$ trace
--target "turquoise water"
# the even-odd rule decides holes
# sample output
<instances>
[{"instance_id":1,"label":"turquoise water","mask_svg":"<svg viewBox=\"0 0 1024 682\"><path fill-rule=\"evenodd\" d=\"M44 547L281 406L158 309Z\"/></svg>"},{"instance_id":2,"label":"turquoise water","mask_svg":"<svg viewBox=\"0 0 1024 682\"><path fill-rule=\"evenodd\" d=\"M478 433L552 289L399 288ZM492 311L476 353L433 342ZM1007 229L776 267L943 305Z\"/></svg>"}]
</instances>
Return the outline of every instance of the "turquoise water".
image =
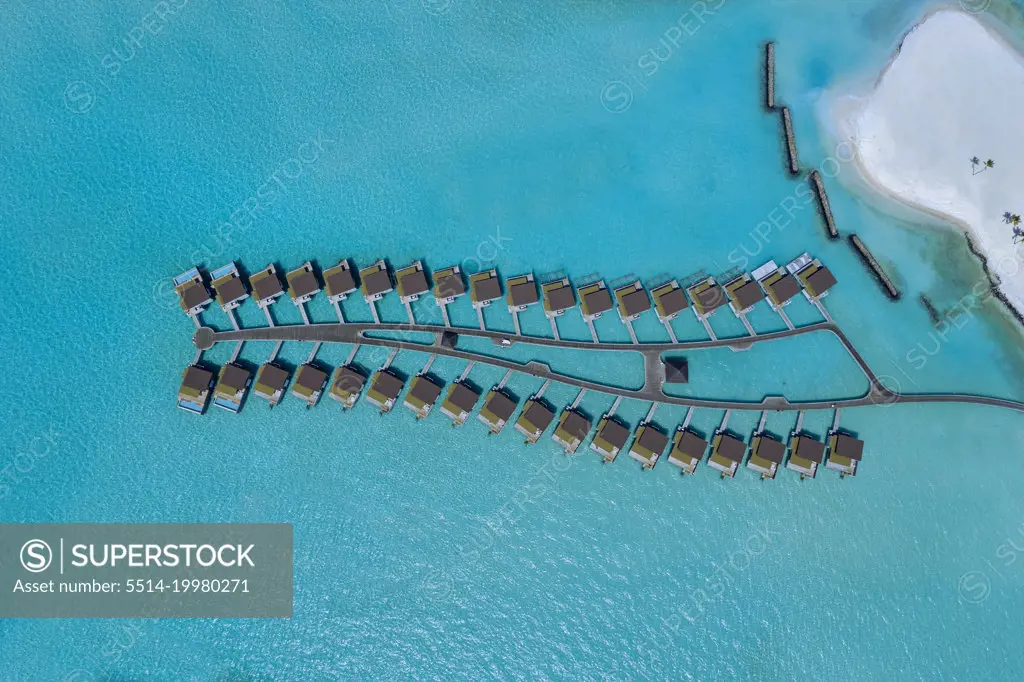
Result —
<instances>
[{"instance_id":1,"label":"turquoise water","mask_svg":"<svg viewBox=\"0 0 1024 682\"><path fill-rule=\"evenodd\" d=\"M784 174L777 118L761 111L760 41L777 40L779 99L792 106L803 165L819 165L833 150L814 114L822 90L852 74L881 68L902 32L930 3L888 0L753 2L730 0L702 25L685 16L687 3L485 3L401 0L366 8L327 2L242 9L224 0L178 1L132 51L124 42L154 5L147 3L68 5L14 0L0 9L9 38L1 43L4 256L8 285L0 303L3 365L0 467L21 463L0 491L2 521L281 521L295 527L295 617L287 621L1 621L2 679L334 679L482 678L996 679L1014 677L1024 661L1016 636L1024 624L1024 570L996 553L1024 520L1024 418L980 406L907 406L844 411L843 424L868 442L857 478L719 480L704 468L684 481L665 463L648 473L626 457L605 466L591 453L566 461L548 438L528 448L511 432L489 439L474 421L456 432L440 417L417 423L407 409L379 419L365 402L343 415L328 401L312 411L289 399L271 413L255 402L237 416L215 409L199 420L172 406L182 367L192 358L191 327L168 294L167 279L190 265L331 263L341 258L498 268L505 275L566 269L571 276L709 272L812 252L828 263L841 281L826 305L874 368L906 391L958 390L1024 399L1019 338L989 306L939 342L916 297L926 292L945 310L981 275L954 238L896 220L829 180L830 197L841 231L859 233L894 270L906 298L889 303L844 243L829 243L811 206L763 240L754 229L799 186ZM862 381L833 344L807 339L741 354L713 351L689 355L692 387L708 397L756 397L757 389L797 396L858 394ZM35 461L15 458L43 434L57 444ZM601 372L580 358L552 358L562 372ZM675 325L680 338L703 338L699 323L685 314ZM398 369L415 374L427 357L409 351L396 359ZM536 378L516 376L508 386L522 399L537 389ZM522 317L527 332L548 333L547 321L534 309ZM452 310L455 323L475 326L475 315L464 299ZM567 338L589 337L572 314L559 323ZM553 385L546 396L557 406L572 401L576 391ZM818 320L814 309L799 302L789 307L799 324ZM722 312L711 322L722 336L743 328ZM612 316L598 322L602 339L624 339ZM635 425L648 405L625 402L619 414ZM406 319L395 296L380 306L385 320ZM470 377L486 388L502 371L478 366ZM433 371L452 380L463 363L441 358ZM661 408L657 421L670 428L683 417L681 408ZM747 435L758 415L738 413L729 425ZM704 409L693 424L712 431L722 413ZM335 367L350 349L324 347L319 358ZM599 415L611 400L588 393L583 409ZM489 327L512 329L497 305L486 313ZM779 321L763 310L752 321L759 330L779 329ZM242 356L259 363L272 344L251 343ZM808 414L807 428L823 434L832 415ZM285 344L284 358L300 363L310 345ZM649 320L637 328L645 341L666 338ZM280 323L299 322L295 309L274 306ZM783 434L792 417L772 414L769 428ZM352 300L350 318L370 320L367 307ZM245 304L243 322L262 324L255 306ZM325 301L316 301L313 319L332 319ZM206 359L223 363L231 349L217 348ZM692 32L668 33L682 19ZM365 364L383 360L362 349Z\"/></svg>"}]
</instances>

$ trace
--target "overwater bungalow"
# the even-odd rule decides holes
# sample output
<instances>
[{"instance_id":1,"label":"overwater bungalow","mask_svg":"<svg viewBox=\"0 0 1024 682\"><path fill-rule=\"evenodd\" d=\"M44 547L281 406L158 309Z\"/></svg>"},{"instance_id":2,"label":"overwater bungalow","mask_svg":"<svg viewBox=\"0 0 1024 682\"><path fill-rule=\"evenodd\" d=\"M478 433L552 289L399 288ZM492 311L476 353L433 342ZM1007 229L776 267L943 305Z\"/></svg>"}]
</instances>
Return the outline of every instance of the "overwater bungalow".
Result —
<instances>
[{"instance_id":1,"label":"overwater bungalow","mask_svg":"<svg viewBox=\"0 0 1024 682\"><path fill-rule=\"evenodd\" d=\"M330 397L340 403L344 409L351 409L357 402L366 381L365 376L353 365L346 364L339 367L333 373L331 387L329 393Z\"/></svg>"},{"instance_id":2,"label":"overwater bungalow","mask_svg":"<svg viewBox=\"0 0 1024 682\"><path fill-rule=\"evenodd\" d=\"M656 312L660 321L666 323L677 317L679 313L687 308L689 304L683 290L674 278L664 284L660 284L652 290L652 295Z\"/></svg>"},{"instance_id":3,"label":"overwater bungalow","mask_svg":"<svg viewBox=\"0 0 1024 682\"><path fill-rule=\"evenodd\" d=\"M747 464L748 468L752 469L762 474L762 479L774 478L785 457L786 449L785 445L780 441L762 432L754 436L751 445L751 454Z\"/></svg>"},{"instance_id":4,"label":"overwater bungalow","mask_svg":"<svg viewBox=\"0 0 1024 682\"><path fill-rule=\"evenodd\" d=\"M679 427L674 434L668 459L669 463L679 467L683 474L694 474L698 463L702 460L708 445L707 441L688 429Z\"/></svg>"},{"instance_id":5,"label":"overwater bungalow","mask_svg":"<svg viewBox=\"0 0 1024 682\"><path fill-rule=\"evenodd\" d=\"M532 274L525 274L509 278L506 282L506 300L508 307L510 313L521 312L526 310L528 306L537 303L539 299L537 288Z\"/></svg>"},{"instance_id":6,"label":"overwater bungalow","mask_svg":"<svg viewBox=\"0 0 1024 682\"><path fill-rule=\"evenodd\" d=\"M318 401L327 382L328 378L327 373L311 363L303 363L297 370L291 390L292 394L305 401L307 408L314 406Z\"/></svg>"},{"instance_id":7,"label":"overwater bungalow","mask_svg":"<svg viewBox=\"0 0 1024 682\"><path fill-rule=\"evenodd\" d=\"M389 412L393 407L398 396L404 387L405 382L388 368L382 368L373 374L371 385L366 394L367 400L377 406L382 414Z\"/></svg>"},{"instance_id":8,"label":"overwater bungalow","mask_svg":"<svg viewBox=\"0 0 1024 682\"><path fill-rule=\"evenodd\" d=\"M447 309L448 305L467 292L460 266L454 265L434 273L434 284L433 293L436 305L440 308L445 326L451 326L450 320Z\"/></svg>"},{"instance_id":9,"label":"overwater bungalow","mask_svg":"<svg viewBox=\"0 0 1024 682\"><path fill-rule=\"evenodd\" d=\"M472 274L469 279L470 299L473 307L479 309L490 305L492 301L501 298L501 282L496 269L493 269Z\"/></svg>"},{"instance_id":10,"label":"overwater bungalow","mask_svg":"<svg viewBox=\"0 0 1024 682\"><path fill-rule=\"evenodd\" d=\"M423 419L428 415L440 395L442 388L425 374L421 374L414 377L410 384L410 389L405 398L404 405L415 413L417 419Z\"/></svg>"},{"instance_id":11,"label":"overwater bungalow","mask_svg":"<svg viewBox=\"0 0 1024 682\"><path fill-rule=\"evenodd\" d=\"M665 328L672 342L677 344L678 340L674 330L671 321L677 317L681 311L686 309L689 304L685 293L677 280L663 276L648 282L648 286L652 289L651 293L654 303L655 310L659 320Z\"/></svg>"},{"instance_id":12,"label":"overwater bungalow","mask_svg":"<svg viewBox=\"0 0 1024 682\"><path fill-rule=\"evenodd\" d=\"M297 306L310 302L321 289L311 261L307 261L299 267L286 274L289 295L293 303Z\"/></svg>"},{"instance_id":13,"label":"overwater bungalow","mask_svg":"<svg viewBox=\"0 0 1024 682\"><path fill-rule=\"evenodd\" d=\"M193 364L187 367L182 374L182 381L178 395L178 407L187 411L197 414L203 414L207 406L211 390L214 385L214 376L212 372L198 365Z\"/></svg>"},{"instance_id":14,"label":"overwater bungalow","mask_svg":"<svg viewBox=\"0 0 1024 682\"><path fill-rule=\"evenodd\" d=\"M614 307L611 295L603 279L598 279L582 285L578 288L581 312L585 321L589 323L600 318L602 314Z\"/></svg>"},{"instance_id":15,"label":"overwater bungalow","mask_svg":"<svg viewBox=\"0 0 1024 682\"><path fill-rule=\"evenodd\" d=\"M605 415L598 424L596 433L589 448L603 456L605 462L613 462L628 440L630 430L615 417L611 415Z\"/></svg>"},{"instance_id":16,"label":"overwater bungalow","mask_svg":"<svg viewBox=\"0 0 1024 682\"><path fill-rule=\"evenodd\" d=\"M193 268L173 278L174 290L178 294L181 309L191 316L198 315L213 300L204 282L202 275L197 268Z\"/></svg>"},{"instance_id":17,"label":"overwater bungalow","mask_svg":"<svg viewBox=\"0 0 1024 682\"><path fill-rule=\"evenodd\" d=\"M552 439L563 447L566 454L574 454L582 443L592 426L591 421L584 416L581 412L573 408L568 408L562 412L553 434Z\"/></svg>"},{"instance_id":18,"label":"overwater bungalow","mask_svg":"<svg viewBox=\"0 0 1024 682\"><path fill-rule=\"evenodd\" d=\"M214 404L219 407L235 413L239 412L252 381L252 372L236 363L228 363L221 368L214 391Z\"/></svg>"},{"instance_id":19,"label":"overwater bungalow","mask_svg":"<svg viewBox=\"0 0 1024 682\"><path fill-rule=\"evenodd\" d=\"M430 290L429 284L421 262L417 260L407 266L396 271L395 278L400 299L403 304L408 304L419 299L419 296Z\"/></svg>"},{"instance_id":20,"label":"overwater bungalow","mask_svg":"<svg viewBox=\"0 0 1024 682\"><path fill-rule=\"evenodd\" d=\"M488 426L490 433L499 434L514 412L517 402L504 393L502 389L496 386L486 396L478 418L483 423Z\"/></svg>"},{"instance_id":21,"label":"overwater bungalow","mask_svg":"<svg viewBox=\"0 0 1024 682\"><path fill-rule=\"evenodd\" d=\"M460 381L450 384L447 390L447 395L440 408L442 412L453 420L453 426L460 426L465 423L480 397L480 393L464 382Z\"/></svg>"},{"instance_id":22,"label":"overwater bungalow","mask_svg":"<svg viewBox=\"0 0 1024 682\"><path fill-rule=\"evenodd\" d=\"M561 276L542 284L543 302L546 317L553 318L563 315L565 311L574 307L576 303L573 287L568 277Z\"/></svg>"},{"instance_id":23,"label":"overwater bungalow","mask_svg":"<svg viewBox=\"0 0 1024 682\"><path fill-rule=\"evenodd\" d=\"M506 301L509 313L512 314L515 331L517 335L521 334L520 324L518 315L529 306L539 302L539 297L533 274L526 274L513 277L506 281Z\"/></svg>"},{"instance_id":24,"label":"overwater bungalow","mask_svg":"<svg viewBox=\"0 0 1024 682\"><path fill-rule=\"evenodd\" d=\"M641 314L651 309L651 300L639 279L632 282L615 288L615 295L619 316L624 323L633 321L639 318ZM682 295L681 289L678 294Z\"/></svg>"},{"instance_id":25,"label":"overwater bungalow","mask_svg":"<svg viewBox=\"0 0 1024 682\"><path fill-rule=\"evenodd\" d=\"M271 407L277 405L283 397L290 377L289 372L272 362L262 364L257 373L253 386L253 393L269 401Z\"/></svg>"},{"instance_id":26,"label":"overwater bungalow","mask_svg":"<svg viewBox=\"0 0 1024 682\"><path fill-rule=\"evenodd\" d=\"M812 259L809 254L805 253L786 266L787 271L795 276L803 287L805 296L812 301L822 298L837 283L836 279L829 269L822 265L818 259Z\"/></svg>"},{"instance_id":27,"label":"overwater bungalow","mask_svg":"<svg viewBox=\"0 0 1024 682\"><path fill-rule=\"evenodd\" d=\"M743 460L747 445L741 440L720 429L715 435L712 442L712 453L708 463L713 468L721 472L722 477L734 477L738 467Z\"/></svg>"},{"instance_id":28,"label":"overwater bungalow","mask_svg":"<svg viewBox=\"0 0 1024 682\"><path fill-rule=\"evenodd\" d=\"M358 289L351 264L348 259L342 259L338 264L324 271L323 275L325 291L329 300L332 304L339 303Z\"/></svg>"},{"instance_id":29,"label":"overwater bungalow","mask_svg":"<svg viewBox=\"0 0 1024 682\"><path fill-rule=\"evenodd\" d=\"M382 258L370 266L359 270L359 276L361 283L361 291L365 299L369 303L379 300L385 295L393 290L391 279L385 262Z\"/></svg>"},{"instance_id":30,"label":"overwater bungalow","mask_svg":"<svg viewBox=\"0 0 1024 682\"><path fill-rule=\"evenodd\" d=\"M798 277L803 283L805 292L813 298L817 299L827 295L828 291L837 283L836 279L829 269L823 266L821 266L809 273L799 273Z\"/></svg>"},{"instance_id":31,"label":"overwater bungalow","mask_svg":"<svg viewBox=\"0 0 1024 682\"><path fill-rule=\"evenodd\" d=\"M790 438L790 455L786 467L801 474L801 478L814 478L818 467L824 457L825 444L807 435L797 434Z\"/></svg>"},{"instance_id":32,"label":"overwater bungalow","mask_svg":"<svg viewBox=\"0 0 1024 682\"><path fill-rule=\"evenodd\" d=\"M634 439L629 452L630 457L640 462L645 470L653 468L663 453L668 443L668 437L650 422L643 422L636 431Z\"/></svg>"},{"instance_id":33,"label":"overwater bungalow","mask_svg":"<svg viewBox=\"0 0 1024 682\"><path fill-rule=\"evenodd\" d=\"M463 279L460 266L455 265L435 272L433 277L434 283L433 294L436 300L439 305L453 303L457 297L464 295L466 292L466 286Z\"/></svg>"},{"instance_id":34,"label":"overwater bungalow","mask_svg":"<svg viewBox=\"0 0 1024 682\"><path fill-rule=\"evenodd\" d=\"M276 268L272 263L264 269L250 276L250 284L258 307L265 309L273 303L284 293L284 289L278 276Z\"/></svg>"},{"instance_id":35,"label":"overwater bungalow","mask_svg":"<svg viewBox=\"0 0 1024 682\"><path fill-rule=\"evenodd\" d=\"M554 412L541 397L535 397L528 400L515 424L515 428L525 437L527 443L536 443L554 418Z\"/></svg>"},{"instance_id":36,"label":"overwater bungalow","mask_svg":"<svg viewBox=\"0 0 1024 682\"><path fill-rule=\"evenodd\" d=\"M758 283L754 281L749 274L743 273L725 285L725 290L729 299L729 304L735 314L742 315L752 310L755 304L764 299L765 295Z\"/></svg>"},{"instance_id":37,"label":"overwater bungalow","mask_svg":"<svg viewBox=\"0 0 1024 682\"><path fill-rule=\"evenodd\" d=\"M827 468L839 471L842 479L848 475L852 476L856 475L856 471L863 453L864 441L842 432L834 430L829 435L829 445L826 466Z\"/></svg>"},{"instance_id":38,"label":"overwater bungalow","mask_svg":"<svg viewBox=\"0 0 1024 682\"><path fill-rule=\"evenodd\" d=\"M698 317L702 320L710 316L719 308L727 304L727 299L721 286L717 284L712 277L708 277L688 287L687 291Z\"/></svg>"},{"instance_id":39,"label":"overwater bungalow","mask_svg":"<svg viewBox=\"0 0 1024 682\"><path fill-rule=\"evenodd\" d=\"M768 303L773 309L777 310L788 304L793 297L800 293L801 287L795 277L783 268L777 266L774 261L770 261L752 273L767 295Z\"/></svg>"},{"instance_id":40,"label":"overwater bungalow","mask_svg":"<svg viewBox=\"0 0 1024 682\"><path fill-rule=\"evenodd\" d=\"M240 274L235 263L231 262L211 272L211 285L214 290L218 304L226 311L233 310L241 305L249 296L245 283Z\"/></svg>"}]
</instances>

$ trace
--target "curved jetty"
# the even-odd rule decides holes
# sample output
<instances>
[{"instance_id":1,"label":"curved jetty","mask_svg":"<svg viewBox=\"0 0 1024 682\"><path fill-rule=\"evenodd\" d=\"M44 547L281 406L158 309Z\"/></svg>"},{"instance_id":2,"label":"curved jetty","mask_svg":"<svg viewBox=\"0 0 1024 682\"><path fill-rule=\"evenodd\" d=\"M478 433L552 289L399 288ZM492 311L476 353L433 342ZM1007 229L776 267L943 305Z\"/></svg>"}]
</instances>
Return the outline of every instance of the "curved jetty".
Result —
<instances>
[{"instance_id":1,"label":"curved jetty","mask_svg":"<svg viewBox=\"0 0 1024 682\"><path fill-rule=\"evenodd\" d=\"M837 283L829 269L806 253L785 266L801 287L804 297L818 309L825 321L783 331L762 333L752 336L678 342L594 343L459 327L457 333L449 326L382 322L368 323L328 323L276 325L269 311L270 303L264 300L268 326L217 331L200 322L201 312L189 316L197 327L192 340L198 351L192 365L200 364L204 352L218 343L265 340L277 342L267 363L273 363L284 342L309 342L315 344L309 363L321 343L342 343L354 346L376 346L392 349L392 356L404 348L486 364L507 370L509 375L517 372L608 395L659 403L720 409L798 411L899 403L939 402L989 405L1024 412L1024 402L977 395L946 393L924 394L904 394L893 391L884 385L832 318L822 300ZM819 332L831 334L837 338L868 380L870 389L862 397L809 401L794 403L782 396L768 396L759 401L719 400L667 394L661 389L666 377L662 355L725 347L735 350L746 350L760 344L794 336ZM501 348L517 345L558 347L597 352L626 351L641 354L644 359L643 386L639 389L629 389L554 372L546 363L535 360L525 362L464 350L458 347L459 336L484 338ZM280 400L280 390L287 381L287 372L281 371L284 380L265 387L258 373L254 392L272 401ZM415 342L377 336L377 331L420 332L432 335L433 342ZM699 273L685 280L685 288L715 280ZM724 296L714 296L715 302L724 303Z\"/></svg>"},{"instance_id":2,"label":"curved jetty","mask_svg":"<svg viewBox=\"0 0 1024 682\"><path fill-rule=\"evenodd\" d=\"M683 292L689 293L699 318L710 328L708 316L728 303L739 315L773 292L779 300L783 281L789 285L788 301L800 290L826 321L748 336L706 340L642 342L633 335L632 343L560 340L553 325L552 336L527 336L520 333L431 324L389 322L344 322L340 293L354 291L354 278L328 282L327 297L334 300L338 322L315 322L304 315L301 324L276 325L269 310L285 292L273 266L250 277L253 303L265 312L267 325L241 329L233 315L231 328L221 332L203 324L206 276L196 268L176 278L183 309L197 327L192 336L197 353L183 375L177 405L201 415L214 391L223 409L240 412L248 388L274 406L288 393L313 408L330 383L330 396L346 411L354 408L361 392L383 415L401 402L421 420L428 417L436 403L455 426L465 424L473 410L491 434L499 434L509 422L530 443L537 443L555 419L556 409L542 397L551 382L578 389L577 398L560 415L551 438L567 453L576 453L590 433L591 421L578 406L586 391L615 398L613 405L600 419L589 447L610 462L626 447L630 426L613 415L623 399L650 403L647 418L637 425L629 455L651 469L672 441L670 460L690 474L704 451L702 439L663 430L652 423L656 407L666 404L690 407L681 429L685 432L694 408L762 412L762 422L754 436L754 468L775 477L782 440L765 440L764 421L768 412L800 412L829 409L838 412L840 408L911 402L975 403L1024 411L1024 403L990 397L952 394L901 394L885 387L828 313L822 300L838 282L826 266L806 253L779 269L772 261L750 275L740 273L726 290L702 271L680 283L670 276L654 289L660 317L669 318L685 306ZM821 332L833 334L864 374L870 388L862 397L793 402L782 396L767 396L759 401L710 399L666 393L666 385L688 381L689 366L700 367L687 353L716 348L748 349L770 341ZM640 388L621 388L634 382L618 376L614 385L559 373L537 357L524 361L502 356L500 350L486 354L461 347L460 338L489 340L500 349L515 346L584 350L597 367L602 352L640 353L644 366ZM726 431L727 416L715 436L709 465L730 477L742 466L746 444ZM541 277L546 316L552 320L578 305L570 279L560 272L557 277ZM348 303L372 307L394 288L385 260L361 271L363 295ZM652 308L646 289L633 274L613 287L625 322ZM289 276L289 297L301 307L321 293L311 260ZM248 369L234 364L242 342L275 341L274 351L252 379ZM604 280L597 275L580 289L585 316L612 309L612 299ZM426 267L418 261L402 271L398 296L407 300L431 291ZM283 343L314 343L310 356L296 370L289 390L289 372L274 363ZM505 375L480 401L481 392L467 382L470 371L476 362L505 370ZM396 355L405 349L429 355L424 367L410 381L390 367ZM429 372L436 356L465 360L466 366L441 401L446 380ZM335 370L320 365L315 356L322 343L343 343L351 349L343 365ZM544 381L519 411L520 399L504 387L517 372ZM219 343L236 343L236 355L218 372L202 365L202 355ZM523 290L510 290L509 315L539 298L532 276L518 275ZM365 345L391 350L387 360L374 371L364 372L356 363L356 353ZM478 278L474 307L501 297L497 272ZM835 468L852 475L858 455L846 440L836 446ZM451 287L434 291L438 301L453 299ZM416 335L429 335L431 340L409 340ZM398 338L380 335L397 331Z\"/></svg>"}]
</instances>

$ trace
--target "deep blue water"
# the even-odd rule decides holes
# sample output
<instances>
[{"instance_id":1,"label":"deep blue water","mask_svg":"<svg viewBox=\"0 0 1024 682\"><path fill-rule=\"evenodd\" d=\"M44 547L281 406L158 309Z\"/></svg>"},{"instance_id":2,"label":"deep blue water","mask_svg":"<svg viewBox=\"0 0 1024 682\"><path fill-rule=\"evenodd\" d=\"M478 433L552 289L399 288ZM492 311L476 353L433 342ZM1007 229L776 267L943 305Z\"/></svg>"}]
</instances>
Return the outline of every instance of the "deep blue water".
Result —
<instances>
[{"instance_id":1,"label":"deep blue water","mask_svg":"<svg viewBox=\"0 0 1024 682\"><path fill-rule=\"evenodd\" d=\"M839 229L860 234L894 273L905 299L889 303L844 242L828 242L812 204L781 226L757 231L802 184L785 175L777 118L761 109L761 42L778 41L778 98L792 107L803 165L820 166L835 150L814 112L823 90L853 75L880 70L902 34L932 3L888 0L760 2L731 0L699 20L688 3L474 3L463 0L400 0L366 7L327 2L241 7L225 0L75 4L14 0L1 7L0 134L5 295L1 299L0 470L42 434L57 442L45 456L10 470L0 491L0 522L290 522L295 528L295 617L286 621L0 621L1 679L206 680L476 678L1005 679L1024 665L1017 635L1024 626L1024 569L999 551L1024 522L1024 418L980 406L907 406L848 410L842 422L868 443L858 477L841 481L829 471L803 484L788 472L765 484L746 471L724 482L704 467L685 481L666 462L647 473L626 456L605 467L592 452L567 461L548 437L528 448L510 431L490 439L474 420L456 432L438 415L419 423L404 408L380 419L365 401L345 415L329 400L309 412L289 398L271 413L256 400L237 416L215 409L200 419L173 408L180 372L192 357L191 324L176 307L167 280L193 264L295 267L306 259L408 262L498 268L504 275L565 269L571 276L714 272L813 253L840 279L826 306L879 374L906 391L965 391L1022 399L1020 334L990 305L939 338L916 299L923 292L948 309L983 275L955 235L898 221L835 179L827 181ZM740 354L717 350L690 354L691 395L749 399L780 392L798 400L858 395L865 382L836 343L810 336ZM616 354L594 368L582 354L547 357L558 370L625 383L637 362ZM564 337L590 336L575 312L559 322ZM602 338L625 340L623 327L611 315L597 323ZM701 325L685 314L674 326L680 338L701 338ZM537 379L516 375L508 386L522 398L537 390ZM463 299L452 310L454 323L475 326L474 312ZM406 314L393 295L380 307L385 320L403 321ZM486 312L489 327L511 329L510 317L498 305ZM546 395L556 406L571 403L576 391L555 384ZM550 331L538 309L522 316L528 333ZM743 332L723 311L711 322L721 336ZM412 375L427 356L407 351L395 366ZM504 373L478 365L470 377L486 388ZM788 311L801 325L821 318L799 300ZM649 406L626 402L619 414L635 425ZM711 432L723 415L703 409L693 424ZM433 370L454 380L463 363L440 358ZM300 363L310 345L285 343L283 358ZM762 332L780 327L766 308L751 318ZM350 349L324 347L319 359L335 367ZM597 416L611 400L588 393L582 407ZM251 343L242 357L260 363L272 344ZM646 319L637 326L644 341L668 338ZM807 427L823 435L832 414L811 413ZM729 423L749 435L758 415L746 412ZM657 421L672 428L684 410L665 406ZM772 414L768 427L785 434L794 417ZM365 305L353 300L345 306L351 319L370 319ZM313 319L329 321L333 311L320 299L311 306ZM284 302L274 308L281 324L300 320ZM249 302L240 313L245 325L263 321ZM231 350L217 347L206 360L222 364ZM224 315L210 311L207 322L225 328ZM364 364L383 360L362 349Z\"/></svg>"}]
</instances>

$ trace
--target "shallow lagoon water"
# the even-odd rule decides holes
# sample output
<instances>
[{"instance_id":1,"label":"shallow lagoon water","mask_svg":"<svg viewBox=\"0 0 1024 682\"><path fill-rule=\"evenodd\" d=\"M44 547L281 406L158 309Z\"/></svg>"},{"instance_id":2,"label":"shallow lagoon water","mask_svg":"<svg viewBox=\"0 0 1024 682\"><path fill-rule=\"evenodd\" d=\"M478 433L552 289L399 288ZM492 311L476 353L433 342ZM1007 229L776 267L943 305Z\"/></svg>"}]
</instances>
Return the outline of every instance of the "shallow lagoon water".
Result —
<instances>
[{"instance_id":1,"label":"shallow lagoon water","mask_svg":"<svg viewBox=\"0 0 1024 682\"><path fill-rule=\"evenodd\" d=\"M828 242L812 205L758 242L754 230L798 185L784 174L777 119L761 110L760 41L778 40L779 98L793 108L803 165L818 165L833 152L814 115L819 92L845 75L883 66L900 35L925 8L923 2L728 2L651 73L639 64L687 7L606 2L577 5L390 2L384 10L328 4L239 10L229 2L188 3L111 78L101 62L150 8L146 5L64 7L15 0L0 10L10 35L2 45L4 240L8 295L1 299L3 467L37 434L57 432L58 447L17 478L0 502L3 521L285 521L295 524L295 617L288 621L166 621L139 623L130 647L121 621L0 621L5 678L58 680L79 669L102 679L287 679L453 677L556 678L570 676L794 679L1008 677L1024 663L1015 635L1024 623L1024 571L995 554L1024 518L1021 415L981 407L909 406L845 410L842 423L868 441L863 466L856 479L718 479L706 468L685 480L664 463L647 473L626 456L606 466L591 452L566 461L548 437L527 448L513 431L489 438L474 420L458 431L440 417L418 422L405 408L381 418L365 401L345 415L329 400L311 411L288 399L270 413L256 400L237 416L215 409L199 420L172 407L182 367L192 358L191 327L168 295L167 279L197 260L210 267L235 258L253 271L272 261L291 268L311 257L326 266L340 258L499 268L504 275L565 269L572 277L709 273L810 251L829 264L841 281L826 306L875 369L908 391L962 390L1021 399L1019 339L988 312L947 336L922 367L907 356L935 333L915 297L926 290L946 307L960 295L943 281L942 237L898 223L834 180L827 183L840 230L859 233L893 267L906 297L890 304L845 244ZM689 357L695 384L731 395L796 372L795 394L814 371L797 349L789 361L768 349L733 358ZM244 229L219 228L287 162L319 140L317 158L284 182ZM823 386L844 392L850 376L836 350L820 347ZM631 106L617 114L603 107L600 93L613 80L632 88ZM680 338L704 338L704 329L687 313L674 323ZM711 321L719 335L742 334L742 326L722 312ZM393 295L381 305L382 318L403 322L406 314ZM482 388L500 380L502 371L479 367L470 376ZM623 339L621 325L612 316L598 322L602 338ZM395 366L415 374L426 355L402 352ZM522 317L528 333L550 332L536 308ZM738 434L750 434L758 415L746 412L729 421ZM463 299L452 312L455 323L475 327L475 315ZM702 409L693 424L710 433L723 414ZM510 520L506 505L526 488L535 497ZM557 407L572 401L576 391L553 385L547 396ZM536 389L536 379L516 376L509 387L522 398ZM489 326L512 329L502 305L486 311ZM578 315L563 324L567 338L590 338ZM789 308L798 324L820 319L800 300ZM311 344L284 344L284 358L301 363ZM626 402L619 414L636 425L648 406ZM597 417L611 401L589 393L582 406ZM323 347L323 363L336 367L349 349ZM657 421L670 429L685 410L666 406ZM285 301L273 310L281 324L300 320ZM807 427L824 434L832 415L813 413ZM763 309L751 320L759 331L779 328ZM252 343L242 353L258 363L272 345ZM438 361L435 372L453 380L462 363ZM645 320L641 338L664 340L665 331ZM351 319L371 319L363 302L349 301ZM245 324L263 324L249 302L240 314ZM313 319L332 322L332 310L318 300ZM771 428L782 435L790 416L771 416ZM751 373L740 387L734 359Z\"/></svg>"}]
</instances>

